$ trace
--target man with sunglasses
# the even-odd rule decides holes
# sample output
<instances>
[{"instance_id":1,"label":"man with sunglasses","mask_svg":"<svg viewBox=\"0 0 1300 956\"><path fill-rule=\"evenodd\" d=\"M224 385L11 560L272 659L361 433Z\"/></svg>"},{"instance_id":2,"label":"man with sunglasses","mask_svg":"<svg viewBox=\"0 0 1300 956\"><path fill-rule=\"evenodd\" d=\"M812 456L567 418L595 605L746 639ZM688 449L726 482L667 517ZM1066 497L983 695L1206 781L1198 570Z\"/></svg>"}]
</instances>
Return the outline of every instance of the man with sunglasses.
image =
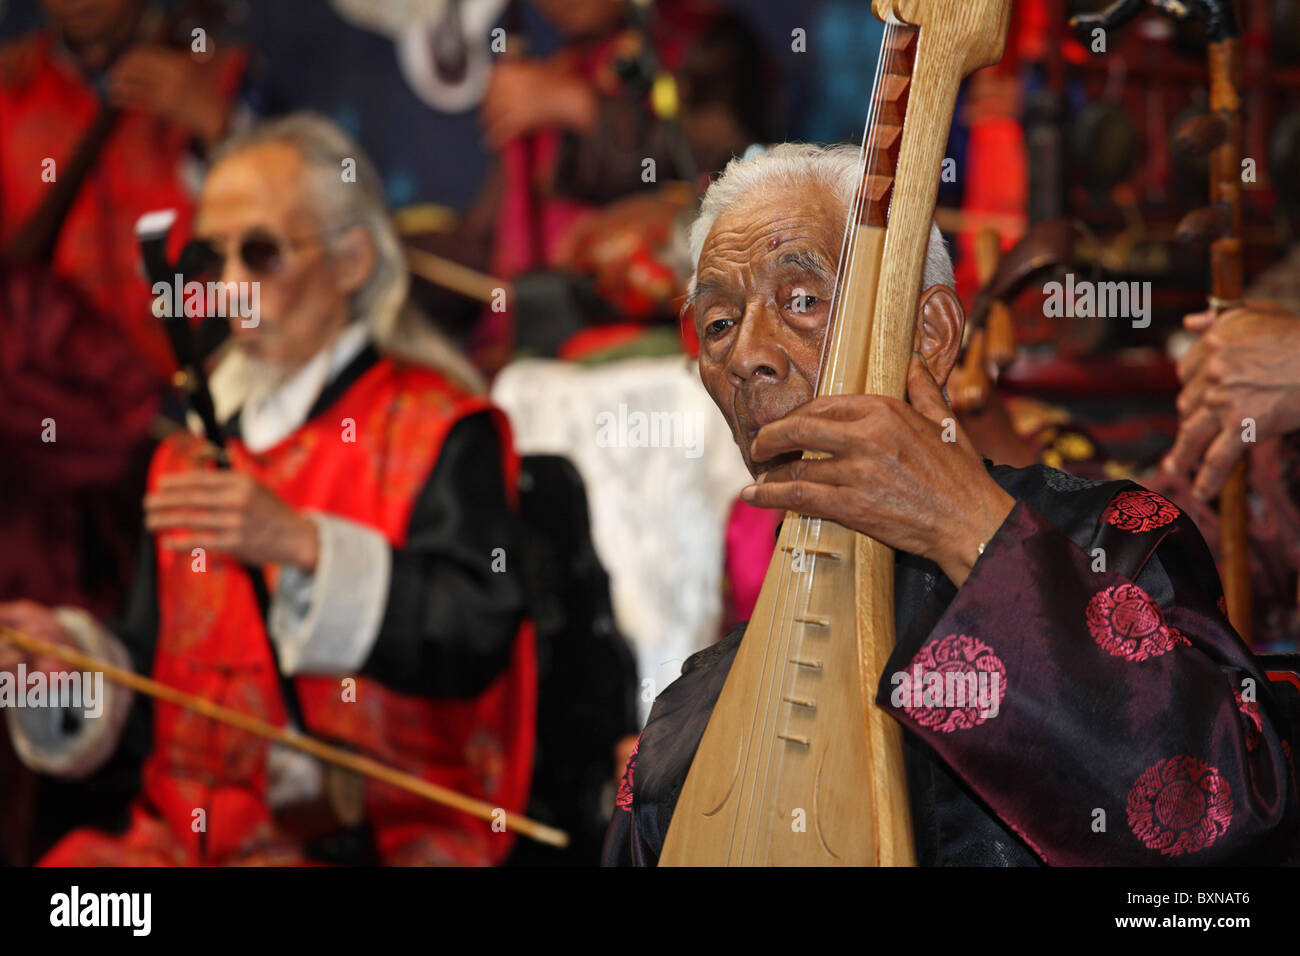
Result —
<instances>
[{"instance_id":1,"label":"man with sunglasses","mask_svg":"<svg viewBox=\"0 0 1300 956\"><path fill-rule=\"evenodd\" d=\"M473 370L406 307L407 272L374 169L354 142L325 119L301 113L257 128L221 148L200 196L193 237L207 250L208 277L234 300L256 282L257 315L229 314L232 346L212 375L213 400L229 434L230 470L211 468L209 447L186 432L167 439L155 453L144 503L148 541L127 619L106 628L76 609L0 604L0 620L135 668L180 689L275 723L289 720L268 637L301 705L306 730L511 811L523 809L531 769L534 689L533 654L514 548L514 458L504 417L486 401ZM114 687L98 721L48 710L8 712L17 752L34 768L68 778L108 772L143 757L142 789L121 836L85 828L69 833L43 860L48 864L287 863L338 857L338 840L327 846L296 835L276 810L311 797L321 789L318 765L183 709L146 703ZM351 862L487 864L501 861L510 843L505 832L376 784L366 792L367 827L343 858ZM272 596L264 619L242 565L262 568ZM0 648L0 667L16 668L17 654Z\"/></svg>"}]
</instances>

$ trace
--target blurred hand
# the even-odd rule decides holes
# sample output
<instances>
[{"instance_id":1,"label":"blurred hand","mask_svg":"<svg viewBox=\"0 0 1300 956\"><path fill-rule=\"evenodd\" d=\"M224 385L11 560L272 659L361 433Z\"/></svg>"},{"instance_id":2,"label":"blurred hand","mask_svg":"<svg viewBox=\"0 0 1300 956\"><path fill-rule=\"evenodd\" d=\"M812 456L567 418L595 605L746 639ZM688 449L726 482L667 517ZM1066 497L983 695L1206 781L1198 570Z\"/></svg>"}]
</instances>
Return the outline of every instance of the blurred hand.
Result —
<instances>
[{"instance_id":1,"label":"blurred hand","mask_svg":"<svg viewBox=\"0 0 1300 956\"><path fill-rule=\"evenodd\" d=\"M146 528L153 533L168 532L161 542L165 548L185 552L200 548L228 555L241 563L255 566L271 563L295 564L309 574L315 571L319 547L316 523L295 511L249 475L236 471L197 470L163 476L157 489L143 498Z\"/></svg>"},{"instance_id":2,"label":"blurred hand","mask_svg":"<svg viewBox=\"0 0 1300 956\"><path fill-rule=\"evenodd\" d=\"M595 125L598 109L597 95L592 87L581 78L546 61L530 60L502 60L493 68L489 84L481 107L480 120L488 146L497 151L514 138L539 129L554 128L586 132Z\"/></svg>"},{"instance_id":3,"label":"blurred hand","mask_svg":"<svg viewBox=\"0 0 1300 956\"><path fill-rule=\"evenodd\" d=\"M116 107L150 113L176 123L207 143L216 142L225 133L227 109L217 85L217 75L211 64L199 63L188 53L157 45L138 45L124 53L110 70L108 81L108 100Z\"/></svg>"},{"instance_id":4,"label":"blurred hand","mask_svg":"<svg viewBox=\"0 0 1300 956\"><path fill-rule=\"evenodd\" d=\"M1271 303L1248 302L1217 317L1208 311L1185 316L1184 326L1202 335L1179 362L1178 372L1184 386L1177 400L1181 424L1173 447L1164 460L1164 468L1171 473L1197 472L1192 492L1205 501L1219 493L1234 464L1245 454L1242 419L1254 419L1256 442L1300 429L1300 318Z\"/></svg>"},{"instance_id":5,"label":"blurred hand","mask_svg":"<svg viewBox=\"0 0 1300 956\"><path fill-rule=\"evenodd\" d=\"M51 609L30 601L20 600L12 602L0 603L0 625L4 625L36 638L78 650L79 646L58 621ZM59 660L42 656L33 657L24 650L0 638L0 672L14 673L20 663L25 662L28 669L55 673L68 671L71 666Z\"/></svg>"}]
</instances>

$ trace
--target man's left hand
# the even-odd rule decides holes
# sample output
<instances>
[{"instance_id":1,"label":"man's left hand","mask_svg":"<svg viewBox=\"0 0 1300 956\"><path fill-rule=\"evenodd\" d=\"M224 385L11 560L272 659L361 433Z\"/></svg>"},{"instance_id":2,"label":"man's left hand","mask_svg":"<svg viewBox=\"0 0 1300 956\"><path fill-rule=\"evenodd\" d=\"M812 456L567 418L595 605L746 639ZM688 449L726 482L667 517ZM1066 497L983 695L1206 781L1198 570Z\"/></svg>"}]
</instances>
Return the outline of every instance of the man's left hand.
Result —
<instances>
[{"instance_id":1,"label":"man's left hand","mask_svg":"<svg viewBox=\"0 0 1300 956\"><path fill-rule=\"evenodd\" d=\"M244 564L257 566L272 563L290 564L314 574L320 547L315 522L294 510L249 475L241 472L198 470L162 476L157 489L144 497L146 527L151 533L170 532L163 541L165 547L181 552L201 548L229 555Z\"/></svg>"},{"instance_id":2,"label":"man's left hand","mask_svg":"<svg viewBox=\"0 0 1300 956\"><path fill-rule=\"evenodd\" d=\"M933 560L959 588L979 556L979 546L992 538L1014 506L1015 500L993 481L919 353L914 354L908 371L908 402L881 396L853 395L815 398L759 431L752 445L752 459L759 463L788 453L814 452L830 456L822 459L799 459L772 469L741 493L742 499L757 505L827 518L898 549Z\"/></svg>"}]
</instances>

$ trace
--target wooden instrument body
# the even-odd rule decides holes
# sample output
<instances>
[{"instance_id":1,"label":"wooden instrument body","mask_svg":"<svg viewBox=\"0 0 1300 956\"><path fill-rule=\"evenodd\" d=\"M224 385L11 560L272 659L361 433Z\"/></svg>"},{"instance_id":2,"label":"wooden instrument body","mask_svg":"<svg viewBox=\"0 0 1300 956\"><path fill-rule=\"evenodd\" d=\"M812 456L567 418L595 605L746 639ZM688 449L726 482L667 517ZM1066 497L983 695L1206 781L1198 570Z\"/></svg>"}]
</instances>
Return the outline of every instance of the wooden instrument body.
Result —
<instances>
[{"instance_id":1,"label":"wooden instrument body","mask_svg":"<svg viewBox=\"0 0 1300 956\"><path fill-rule=\"evenodd\" d=\"M662 865L912 865L914 857L900 725L874 705L875 689L894 643L893 550L828 520L788 513L758 601L678 801L660 860ZM1001 58L1011 0L874 0L875 14L889 22L868 133L861 191L842 254L818 395L869 393L902 398L913 344L915 314L948 130L960 82L969 73Z\"/></svg>"}]
</instances>

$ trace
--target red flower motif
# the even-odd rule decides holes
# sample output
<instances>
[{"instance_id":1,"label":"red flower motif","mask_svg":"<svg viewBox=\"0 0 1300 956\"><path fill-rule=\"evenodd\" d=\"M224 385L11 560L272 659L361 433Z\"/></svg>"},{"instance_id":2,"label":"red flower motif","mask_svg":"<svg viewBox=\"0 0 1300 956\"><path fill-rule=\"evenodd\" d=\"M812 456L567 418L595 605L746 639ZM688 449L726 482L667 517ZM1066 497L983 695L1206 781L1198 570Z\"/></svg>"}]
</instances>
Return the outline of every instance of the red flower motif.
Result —
<instances>
[{"instance_id":1,"label":"red flower motif","mask_svg":"<svg viewBox=\"0 0 1300 956\"><path fill-rule=\"evenodd\" d=\"M1104 588L1091 598L1086 609L1086 621L1089 631L1096 643L1113 656L1136 662L1162 655L1180 643L1191 644L1178 630L1167 624L1160 608L1139 586L1129 583Z\"/></svg>"},{"instance_id":2,"label":"red flower motif","mask_svg":"<svg viewBox=\"0 0 1300 956\"><path fill-rule=\"evenodd\" d=\"M989 645L969 635L952 634L919 649L893 694L908 715L922 726L940 733L948 733L978 726L997 713L1006 694L1007 678L1006 666ZM926 701L927 691L933 695L934 673L942 679L942 702Z\"/></svg>"},{"instance_id":3,"label":"red flower motif","mask_svg":"<svg viewBox=\"0 0 1300 956\"><path fill-rule=\"evenodd\" d=\"M616 797L616 806L627 812L632 812L633 794L633 780L640 740L639 735L630 754Z\"/></svg>"},{"instance_id":4,"label":"red flower motif","mask_svg":"<svg viewBox=\"0 0 1300 956\"><path fill-rule=\"evenodd\" d=\"M1246 744L1248 751L1254 751L1258 748L1260 736L1262 732L1262 718L1257 700L1246 701L1240 690L1234 689L1234 696L1238 709L1250 722L1246 729Z\"/></svg>"},{"instance_id":5,"label":"red flower motif","mask_svg":"<svg viewBox=\"0 0 1300 956\"><path fill-rule=\"evenodd\" d=\"M1101 520L1122 530L1137 533L1146 532L1167 525L1180 515L1179 509L1161 496L1144 489L1132 489L1117 494L1101 516Z\"/></svg>"},{"instance_id":6,"label":"red flower motif","mask_svg":"<svg viewBox=\"0 0 1300 956\"><path fill-rule=\"evenodd\" d=\"M1213 844L1229 827L1234 809L1229 783L1214 768L1186 755L1179 755L1165 760L1149 768L1138 779L1128 794L1127 817L1132 832L1148 849L1157 850L1163 855L1174 856L1197 852Z\"/></svg>"}]
</instances>

